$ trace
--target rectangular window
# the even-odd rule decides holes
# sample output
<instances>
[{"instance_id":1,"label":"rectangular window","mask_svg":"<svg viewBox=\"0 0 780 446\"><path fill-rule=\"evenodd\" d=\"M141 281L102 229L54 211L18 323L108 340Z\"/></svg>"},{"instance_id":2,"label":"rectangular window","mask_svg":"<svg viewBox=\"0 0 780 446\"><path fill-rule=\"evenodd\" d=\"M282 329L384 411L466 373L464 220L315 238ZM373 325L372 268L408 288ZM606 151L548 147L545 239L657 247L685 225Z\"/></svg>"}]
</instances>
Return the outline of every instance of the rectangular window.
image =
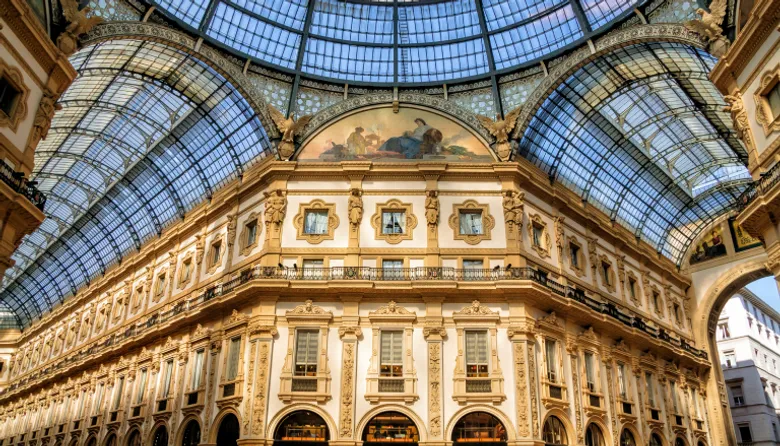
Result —
<instances>
[{"instance_id":1,"label":"rectangular window","mask_svg":"<svg viewBox=\"0 0 780 446\"><path fill-rule=\"evenodd\" d=\"M191 390L197 390L201 386L203 366L205 351L204 349L199 349L201 350L196 351L195 356L192 373Z\"/></svg>"},{"instance_id":2,"label":"rectangular window","mask_svg":"<svg viewBox=\"0 0 780 446\"><path fill-rule=\"evenodd\" d=\"M461 235L481 235L485 232L483 232L482 211L459 211L459 229Z\"/></svg>"},{"instance_id":3,"label":"rectangular window","mask_svg":"<svg viewBox=\"0 0 780 446\"><path fill-rule=\"evenodd\" d=\"M305 210L304 227L304 234L328 234L328 216L329 212L326 210Z\"/></svg>"},{"instance_id":4,"label":"rectangular window","mask_svg":"<svg viewBox=\"0 0 780 446\"><path fill-rule=\"evenodd\" d=\"M222 248L222 244L221 240L216 242L212 243L210 252L209 265L211 267L219 264L221 260Z\"/></svg>"},{"instance_id":5,"label":"rectangular window","mask_svg":"<svg viewBox=\"0 0 780 446\"><path fill-rule=\"evenodd\" d=\"M245 224L245 248L255 244L257 237L257 220L253 219Z\"/></svg>"},{"instance_id":6,"label":"rectangular window","mask_svg":"<svg viewBox=\"0 0 780 446\"><path fill-rule=\"evenodd\" d=\"M294 376L316 376L318 367L318 354L319 330L298 330L296 335L295 369Z\"/></svg>"},{"instance_id":7,"label":"rectangular window","mask_svg":"<svg viewBox=\"0 0 780 446\"><path fill-rule=\"evenodd\" d=\"M183 284L188 283L191 277L191 266L192 262L191 258L186 258L182 263L181 278L180 282Z\"/></svg>"},{"instance_id":8,"label":"rectangular window","mask_svg":"<svg viewBox=\"0 0 780 446\"><path fill-rule=\"evenodd\" d=\"M403 331L387 331L383 330L380 334L380 376L387 377L399 377L403 376Z\"/></svg>"},{"instance_id":9,"label":"rectangular window","mask_svg":"<svg viewBox=\"0 0 780 446\"><path fill-rule=\"evenodd\" d=\"M628 400L628 378L627 374L626 365L622 363L617 363L617 369L619 389L619 393L620 397L624 400Z\"/></svg>"},{"instance_id":10,"label":"rectangular window","mask_svg":"<svg viewBox=\"0 0 780 446\"><path fill-rule=\"evenodd\" d=\"M532 222L532 232L533 238L532 242L534 246L542 247L542 240L544 228L540 225L538 223Z\"/></svg>"},{"instance_id":11,"label":"rectangular window","mask_svg":"<svg viewBox=\"0 0 780 446\"><path fill-rule=\"evenodd\" d=\"M551 382L556 384L558 376L557 355L557 342L554 340L546 337L545 342L545 357L547 369L547 379Z\"/></svg>"},{"instance_id":12,"label":"rectangular window","mask_svg":"<svg viewBox=\"0 0 780 446\"><path fill-rule=\"evenodd\" d=\"M654 388L652 378L652 374L646 371L645 376L645 385L647 394L648 404L652 407L656 407L655 403L655 399Z\"/></svg>"},{"instance_id":13,"label":"rectangular window","mask_svg":"<svg viewBox=\"0 0 780 446\"><path fill-rule=\"evenodd\" d=\"M162 398L167 398L170 394L170 390L172 378L173 368L173 358L166 361L164 368L163 383Z\"/></svg>"},{"instance_id":14,"label":"rectangular window","mask_svg":"<svg viewBox=\"0 0 780 446\"><path fill-rule=\"evenodd\" d=\"M699 410L696 389L692 388L688 389L690 390L691 403L693 407L693 413L696 418L699 418Z\"/></svg>"},{"instance_id":15,"label":"rectangular window","mask_svg":"<svg viewBox=\"0 0 780 446\"><path fill-rule=\"evenodd\" d=\"M777 119L780 115L780 82L777 82L769 91L766 96L767 100L769 104L773 119Z\"/></svg>"},{"instance_id":16,"label":"rectangular window","mask_svg":"<svg viewBox=\"0 0 780 446\"><path fill-rule=\"evenodd\" d=\"M612 285L610 281L611 264L607 262L601 262L602 278L604 282L605 285Z\"/></svg>"},{"instance_id":17,"label":"rectangular window","mask_svg":"<svg viewBox=\"0 0 780 446\"><path fill-rule=\"evenodd\" d=\"M382 272L384 280L399 279L403 277L403 260L388 259L390 260L382 260Z\"/></svg>"},{"instance_id":18,"label":"rectangular window","mask_svg":"<svg viewBox=\"0 0 780 446\"><path fill-rule=\"evenodd\" d=\"M580 247L573 243L569 243L570 259L570 263L572 267L576 269L580 268L579 259Z\"/></svg>"},{"instance_id":19,"label":"rectangular window","mask_svg":"<svg viewBox=\"0 0 780 446\"><path fill-rule=\"evenodd\" d=\"M655 312L659 312L661 307L660 302L660 296L658 292L653 290L652 295L652 299Z\"/></svg>"},{"instance_id":20,"label":"rectangular window","mask_svg":"<svg viewBox=\"0 0 780 446\"><path fill-rule=\"evenodd\" d=\"M740 435L740 439L742 443L749 443L753 441L749 423L742 423L738 425L738 430Z\"/></svg>"},{"instance_id":21,"label":"rectangular window","mask_svg":"<svg viewBox=\"0 0 780 446\"><path fill-rule=\"evenodd\" d=\"M80 398L79 399L79 403L77 413L77 417L78 419L82 418L85 404L86 396L86 392L81 392Z\"/></svg>"},{"instance_id":22,"label":"rectangular window","mask_svg":"<svg viewBox=\"0 0 780 446\"><path fill-rule=\"evenodd\" d=\"M125 378L120 376L117 386L116 392L114 398L113 406L112 410L116 411L117 410L118 410L121 404L124 382Z\"/></svg>"},{"instance_id":23,"label":"rectangular window","mask_svg":"<svg viewBox=\"0 0 780 446\"><path fill-rule=\"evenodd\" d=\"M680 308L679 304L675 303L673 305L673 312L675 320L675 321L679 326L681 323L681 319Z\"/></svg>"},{"instance_id":24,"label":"rectangular window","mask_svg":"<svg viewBox=\"0 0 780 446\"><path fill-rule=\"evenodd\" d=\"M735 366L736 364L735 355L734 351L725 351L724 354L725 364L727 368L730 368Z\"/></svg>"},{"instance_id":25,"label":"rectangular window","mask_svg":"<svg viewBox=\"0 0 780 446\"><path fill-rule=\"evenodd\" d=\"M322 278L324 274L323 267L324 269L324 263L323 259L303 259L303 277L306 279L311 279Z\"/></svg>"},{"instance_id":26,"label":"rectangular window","mask_svg":"<svg viewBox=\"0 0 780 446\"><path fill-rule=\"evenodd\" d=\"M488 377L488 344L487 331L467 331L465 334L465 354L467 377Z\"/></svg>"},{"instance_id":27,"label":"rectangular window","mask_svg":"<svg viewBox=\"0 0 780 446\"><path fill-rule=\"evenodd\" d=\"M406 227L406 217L404 211L382 211L382 234L404 234Z\"/></svg>"},{"instance_id":28,"label":"rectangular window","mask_svg":"<svg viewBox=\"0 0 780 446\"><path fill-rule=\"evenodd\" d=\"M629 276L628 281L628 285L630 296L631 298L635 300L637 298L636 289L637 284L635 280Z\"/></svg>"},{"instance_id":29,"label":"rectangular window","mask_svg":"<svg viewBox=\"0 0 780 446\"><path fill-rule=\"evenodd\" d=\"M157 280L155 294L157 297L162 296L165 290L165 286L166 274L162 273L158 275Z\"/></svg>"},{"instance_id":30,"label":"rectangular window","mask_svg":"<svg viewBox=\"0 0 780 446\"><path fill-rule=\"evenodd\" d=\"M741 385L733 385L735 386L730 386L730 388L734 402L734 407L743 406L745 403L742 387Z\"/></svg>"},{"instance_id":31,"label":"rectangular window","mask_svg":"<svg viewBox=\"0 0 780 446\"><path fill-rule=\"evenodd\" d=\"M5 77L0 77L0 111L10 118L14 113L21 94L21 92Z\"/></svg>"},{"instance_id":32,"label":"rectangular window","mask_svg":"<svg viewBox=\"0 0 780 446\"><path fill-rule=\"evenodd\" d=\"M724 339L730 338L730 332L729 328L728 323L723 323L718 325L718 331L720 335L721 338Z\"/></svg>"},{"instance_id":33,"label":"rectangular window","mask_svg":"<svg viewBox=\"0 0 780 446\"><path fill-rule=\"evenodd\" d=\"M94 412L99 414L102 409L102 404L104 388L105 387L103 383L102 383L98 385L98 390L96 394L94 405Z\"/></svg>"},{"instance_id":34,"label":"rectangular window","mask_svg":"<svg viewBox=\"0 0 780 446\"><path fill-rule=\"evenodd\" d=\"M678 399L676 382L674 381L670 381L670 388L673 411L675 414L679 413L678 408Z\"/></svg>"},{"instance_id":35,"label":"rectangular window","mask_svg":"<svg viewBox=\"0 0 780 446\"><path fill-rule=\"evenodd\" d=\"M232 381L236 379L238 375L241 341L241 337L230 338L228 352L227 375L226 376L227 381Z\"/></svg>"},{"instance_id":36,"label":"rectangular window","mask_svg":"<svg viewBox=\"0 0 780 446\"><path fill-rule=\"evenodd\" d=\"M589 352L584 352L584 359L586 375L586 379L587 387L589 391L594 392L597 390L596 383L596 379L594 367L594 363L595 359L593 354Z\"/></svg>"},{"instance_id":37,"label":"rectangular window","mask_svg":"<svg viewBox=\"0 0 780 446\"><path fill-rule=\"evenodd\" d=\"M136 400L136 404L142 404L145 394L146 383L148 370L145 368L140 371L139 385Z\"/></svg>"},{"instance_id":38,"label":"rectangular window","mask_svg":"<svg viewBox=\"0 0 780 446\"><path fill-rule=\"evenodd\" d=\"M484 264L482 260L464 259L463 262L464 275L464 279L469 280L478 280L485 279L483 272Z\"/></svg>"}]
</instances>

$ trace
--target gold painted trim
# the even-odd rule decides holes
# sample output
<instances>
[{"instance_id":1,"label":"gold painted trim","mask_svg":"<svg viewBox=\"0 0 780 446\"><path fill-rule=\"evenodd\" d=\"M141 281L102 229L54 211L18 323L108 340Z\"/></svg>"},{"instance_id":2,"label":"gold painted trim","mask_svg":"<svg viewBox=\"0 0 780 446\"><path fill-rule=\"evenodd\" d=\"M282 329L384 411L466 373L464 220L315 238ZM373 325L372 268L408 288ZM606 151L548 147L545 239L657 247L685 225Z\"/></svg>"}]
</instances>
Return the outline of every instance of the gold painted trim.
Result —
<instances>
[{"instance_id":1,"label":"gold painted trim","mask_svg":"<svg viewBox=\"0 0 780 446\"><path fill-rule=\"evenodd\" d=\"M301 203L299 206L299 211L293 220L293 224L297 231L297 240L305 240L311 244L318 244L325 240L334 240L335 229L339 226L340 221L336 213L336 205L332 203L328 204L318 198L308 203ZM306 212L311 211L320 211L325 209L328 213L328 224L327 226L328 232L323 234L309 234L304 232L305 226L305 220Z\"/></svg>"},{"instance_id":2,"label":"gold painted trim","mask_svg":"<svg viewBox=\"0 0 780 446\"><path fill-rule=\"evenodd\" d=\"M413 240L413 231L417 225L417 219L413 212L413 207L412 203L404 203L397 199L392 199L384 203L376 203L376 213L371 217L371 225L375 231L375 240L383 240L390 244L397 244L404 240ZM383 233L382 228L382 216L385 211L403 211L406 222L404 232L399 234L395 233Z\"/></svg>"},{"instance_id":3,"label":"gold painted trim","mask_svg":"<svg viewBox=\"0 0 780 446\"><path fill-rule=\"evenodd\" d=\"M473 200L467 200L459 204L453 204L453 212L448 220L448 224L453 231L453 236L455 240L461 240L474 246L484 240L491 240L491 231L495 225L495 219L489 213L489 206L486 204L480 204ZM473 212L477 211L481 212L483 232L482 234L460 234L460 214L462 211L469 212Z\"/></svg>"}]
</instances>

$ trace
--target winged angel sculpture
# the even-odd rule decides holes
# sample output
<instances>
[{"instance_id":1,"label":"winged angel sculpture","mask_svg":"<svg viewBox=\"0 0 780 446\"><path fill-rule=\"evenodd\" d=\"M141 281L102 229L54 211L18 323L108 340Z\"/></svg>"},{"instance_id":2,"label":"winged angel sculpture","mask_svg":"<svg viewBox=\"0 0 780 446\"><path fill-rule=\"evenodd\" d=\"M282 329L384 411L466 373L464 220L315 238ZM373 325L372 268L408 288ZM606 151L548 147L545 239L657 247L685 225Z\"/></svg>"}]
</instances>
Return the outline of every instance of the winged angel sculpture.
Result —
<instances>
[{"instance_id":1,"label":"winged angel sculpture","mask_svg":"<svg viewBox=\"0 0 780 446\"><path fill-rule=\"evenodd\" d=\"M57 45L60 50L67 55L73 54L78 49L78 37L88 32L98 24L104 21L100 16L86 17L92 10L89 6L81 10L78 9L79 5L77 0L61 0L61 4L65 18L69 23L65 29L57 39Z\"/></svg>"},{"instance_id":2,"label":"winged angel sculpture","mask_svg":"<svg viewBox=\"0 0 780 446\"><path fill-rule=\"evenodd\" d=\"M312 118L312 115L306 115L301 117L296 120L294 112L289 117L285 117L284 114L272 105L268 103L268 110L275 124L282 136L282 138L278 145L278 151L280 156L283 160L287 160L295 151L295 137L302 134L304 128Z\"/></svg>"},{"instance_id":3,"label":"winged angel sculpture","mask_svg":"<svg viewBox=\"0 0 780 446\"><path fill-rule=\"evenodd\" d=\"M510 134L516 125L516 122L521 110L520 106L507 114L504 120L501 119L500 115L497 115L495 121L483 115L476 115L481 123L496 139L496 151L501 161L507 161L511 152L511 145L508 140Z\"/></svg>"},{"instance_id":4,"label":"winged angel sculpture","mask_svg":"<svg viewBox=\"0 0 780 446\"><path fill-rule=\"evenodd\" d=\"M722 57L727 51L729 47L729 41L722 35L723 29L720 27L726 14L727 0L713 0L709 6L709 12L701 8L696 9L696 14L702 17L700 19L696 19L685 22L685 27L703 37L707 40L709 52L716 57Z\"/></svg>"}]
</instances>

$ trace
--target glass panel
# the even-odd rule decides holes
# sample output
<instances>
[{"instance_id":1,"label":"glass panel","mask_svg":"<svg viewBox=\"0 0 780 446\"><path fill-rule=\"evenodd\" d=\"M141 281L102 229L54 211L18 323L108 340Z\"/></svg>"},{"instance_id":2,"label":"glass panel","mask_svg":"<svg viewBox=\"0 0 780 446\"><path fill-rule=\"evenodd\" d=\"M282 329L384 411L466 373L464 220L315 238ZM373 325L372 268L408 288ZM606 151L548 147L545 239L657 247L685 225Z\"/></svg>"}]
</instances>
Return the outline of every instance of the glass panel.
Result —
<instances>
[{"instance_id":1,"label":"glass panel","mask_svg":"<svg viewBox=\"0 0 780 446\"><path fill-rule=\"evenodd\" d=\"M143 368L141 372L139 380L139 385L137 394L136 403L138 404L142 403L145 393L147 377L147 369Z\"/></svg>"},{"instance_id":2,"label":"glass panel","mask_svg":"<svg viewBox=\"0 0 780 446\"><path fill-rule=\"evenodd\" d=\"M404 234L406 229L406 217L404 211L382 211L382 234Z\"/></svg>"},{"instance_id":3,"label":"glass panel","mask_svg":"<svg viewBox=\"0 0 780 446\"><path fill-rule=\"evenodd\" d=\"M230 342L228 355L227 376L227 380L231 381L235 380L238 374L239 363L241 346L241 337L231 338Z\"/></svg>"},{"instance_id":4,"label":"glass panel","mask_svg":"<svg viewBox=\"0 0 780 446\"><path fill-rule=\"evenodd\" d=\"M596 381L594 369L594 357L592 353L586 352L584 355L585 368L586 372L586 378L587 386L590 391L596 391Z\"/></svg>"},{"instance_id":5,"label":"glass panel","mask_svg":"<svg viewBox=\"0 0 780 446\"><path fill-rule=\"evenodd\" d=\"M553 383L557 382L558 374L558 364L557 343L555 340L547 338L545 341L545 357L547 369L548 380Z\"/></svg>"},{"instance_id":6,"label":"glass panel","mask_svg":"<svg viewBox=\"0 0 780 446\"><path fill-rule=\"evenodd\" d=\"M295 376L316 376L317 372L319 334L319 330L297 330L296 335L295 370L294 372Z\"/></svg>"},{"instance_id":7,"label":"glass panel","mask_svg":"<svg viewBox=\"0 0 780 446\"><path fill-rule=\"evenodd\" d=\"M309 234L328 234L328 211L312 210L308 210L305 212L304 227L304 233Z\"/></svg>"},{"instance_id":8,"label":"glass panel","mask_svg":"<svg viewBox=\"0 0 780 446\"><path fill-rule=\"evenodd\" d=\"M389 377L399 377L403 376L403 331L390 331L384 330L380 332L380 376Z\"/></svg>"},{"instance_id":9,"label":"glass panel","mask_svg":"<svg viewBox=\"0 0 780 446\"><path fill-rule=\"evenodd\" d=\"M487 331L467 331L465 334L465 356L467 372L467 377L488 377L488 346Z\"/></svg>"},{"instance_id":10,"label":"glass panel","mask_svg":"<svg viewBox=\"0 0 780 446\"><path fill-rule=\"evenodd\" d=\"M117 385L116 392L114 397L113 410L118 410L120 406L122 398L122 394L124 390L124 377L120 377Z\"/></svg>"},{"instance_id":11,"label":"glass panel","mask_svg":"<svg viewBox=\"0 0 780 446\"><path fill-rule=\"evenodd\" d=\"M203 363L205 351L202 349L196 352L192 371L192 375L191 390L195 390L199 388L201 384L201 377L203 369Z\"/></svg>"},{"instance_id":12,"label":"glass panel","mask_svg":"<svg viewBox=\"0 0 780 446\"><path fill-rule=\"evenodd\" d=\"M459 211L459 220L460 234L465 235L479 235L483 234L482 215L481 211L474 212L472 211Z\"/></svg>"},{"instance_id":13,"label":"glass panel","mask_svg":"<svg viewBox=\"0 0 780 446\"><path fill-rule=\"evenodd\" d=\"M166 361L164 368L162 398L167 398L170 394L170 388L172 379L173 367L173 359Z\"/></svg>"}]
</instances>

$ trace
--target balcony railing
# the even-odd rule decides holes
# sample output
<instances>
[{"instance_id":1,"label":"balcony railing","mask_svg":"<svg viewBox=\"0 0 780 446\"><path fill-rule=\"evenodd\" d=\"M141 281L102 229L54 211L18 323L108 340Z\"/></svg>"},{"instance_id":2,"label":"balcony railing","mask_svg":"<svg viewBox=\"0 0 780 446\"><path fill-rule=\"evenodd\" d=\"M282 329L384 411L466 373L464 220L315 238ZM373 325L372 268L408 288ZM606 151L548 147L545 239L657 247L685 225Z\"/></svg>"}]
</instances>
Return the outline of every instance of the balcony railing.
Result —
<instances>
[{"instance_id":1,"label":"balcony railing","mask_svg":"<svg viewBox=\"0 0 780 446\"><path fill-rule=\"evenodd\" d=\"M564 285L550 278L548 273L529 267L481 269L460 269L442 267L393 268L392 274L386 274L387 268L357 267L299 268L255 266L242 272L236 277L224 283L209 287L194 297L173 302L161 310L122 331L112 334L82 350L72 353L40 370L16 381L7 388L8 393L25 386L34 380L98 354L129 339L139 337L178 316L196 309L214 299L230 293L240 286L256 281L275 280L298 281L434 281L502 281L525 280L541 285L557 295L579 302L594 311L608 316L628 327L633 328L674 347L706 360L708 356L705 351L692 346L683 339L673 337L663 329L648 326L641 317L598 296L593 296L580 289Z\"/></svg>"},{"instance_id":2,"label":"balcony railing","mask_svg":"<svg viewBox=\"0 0 780 446\"><path fill-rule=\"evenodd\" d=\"M16 192L24 196L34 205L40 210L43 211L46 200L46 196L35 187L38 183L25 180L23 173L14 171L11 167L2 160L0 160L0 181L4 182Z\"/></svg>"},{"instance_id":3,"label":"balcony railing","mask_svg":"<svg viewBox=\"0 0 780 446\"><path fill-rule=\"evenodd\" d=\"M780 180L780 163L774 165L771 169L762 175L760 179L751 183L745 191L738 197L737 204L737 209L740 213L743 210L760 195L763 195L773 188Z\"/></svg>"}]
</instances>

